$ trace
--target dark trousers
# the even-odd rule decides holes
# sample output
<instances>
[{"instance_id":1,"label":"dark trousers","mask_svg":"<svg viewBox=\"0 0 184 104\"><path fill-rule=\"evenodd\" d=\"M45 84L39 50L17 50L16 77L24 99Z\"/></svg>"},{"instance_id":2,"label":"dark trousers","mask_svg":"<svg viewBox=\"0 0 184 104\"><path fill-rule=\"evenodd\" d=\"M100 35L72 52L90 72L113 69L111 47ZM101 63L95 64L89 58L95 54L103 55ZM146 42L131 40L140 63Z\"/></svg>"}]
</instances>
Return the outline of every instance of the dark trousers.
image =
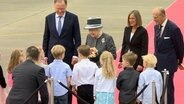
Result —
<instances>
[{"instance_id":1,"label":"dark trousers","mask_svg":"<svg viewBox=\"0 0 184 104\"><path fill-rule=\"evenodd\" d=\"M68 93L64 94L66 95L60 96L54 96L54 104L68 104Z\"/></svg>"},{"instance_id":2,"label":"dark trousers","mask_svg":"<svg viewBox=\"0 0 184 104\"><path fill-rule=\"evenodd\" d=\"M130 103L119 102L119 104L137 104L136 101L134 101ZM140 104L142 104L141 102Z\"/></svg>"},{"instance_id":3,"label":"dark trousers","mask_svg":"<svg viewBox=\"0 0 184 104\"><path fill-rule=\"evenodd\" d=\"M72 93L68 91L68 104L72 104ZM68 87L71 89L72 89L72 86Z\"/></svg>"},{"instance_id":4,"label":"dark trousers","mask_svg":"<svg viewBox=\"0 0 184 104\"><path fill-rule=\"evenodd\" d=\"M173 80L174 76L174 73L169 73L168 83L167 88L167 104L174 104L174 84Z\"/></svg>"},{"instance_id":5,"label":"dark trousers","mask_svg":"<svg viewBox=\"0 0 184 104\"><path fill-rule=\"evenodd\" d=\"M91 104L94 104L93 91L93 85L81 85L80 87L79 85L77 92L78 96L79 96L86 101ZM78 104L86 104L82 102L78 99L77 100Z\"/></svg>"}]
</instances>

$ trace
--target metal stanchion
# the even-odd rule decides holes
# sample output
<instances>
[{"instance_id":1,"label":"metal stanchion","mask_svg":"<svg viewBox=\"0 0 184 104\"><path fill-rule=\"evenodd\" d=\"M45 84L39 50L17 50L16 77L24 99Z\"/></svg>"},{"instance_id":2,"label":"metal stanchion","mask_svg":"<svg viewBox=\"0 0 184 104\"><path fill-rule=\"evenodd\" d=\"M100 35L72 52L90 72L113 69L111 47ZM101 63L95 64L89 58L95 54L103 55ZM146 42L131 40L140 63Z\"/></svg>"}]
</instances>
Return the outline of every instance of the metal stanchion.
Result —
<instances>
[{"instance_id":1,"label":"metal stanchion","mask_svg":"<svg viewBox=\"0 0 184 104\"><path fill-rule=\"evenodd\" d=\"M153 79L152 84L152 104L156 104L155 100L156 101L155 95L156 97L156 95L155 91L156 93L155 85L155 81Z\"/></svg>"},{"instance_id":2,"label":"metal stanchion","mask_svg":"<svg viewBox=\"0 0 184 104\"><path fill-rule=\"evenodd\" d=\"M167 82L169 73L165 68L163 72L162 70L163 74L163 76L164 82L163 80L164 84L163 92L162 96L164 99L165 100L161 101L161 103L166 104L167 104ZM162 99L161 98L161 100L162 100ZM165 103L163 103L163 102L164 102Z\"/></svg>"},{"instance_id":3,"label":"metal stanchion","mask_svg":"<svg viewBox=\"0 0 184 104\"><path fill-rule=\"evenodd\" d=\"M49 104L54 104L54 82L53 78L49 78L50 83L49 84L49 88L48 86L49 90Z\"/></svg>"}]
</instances>

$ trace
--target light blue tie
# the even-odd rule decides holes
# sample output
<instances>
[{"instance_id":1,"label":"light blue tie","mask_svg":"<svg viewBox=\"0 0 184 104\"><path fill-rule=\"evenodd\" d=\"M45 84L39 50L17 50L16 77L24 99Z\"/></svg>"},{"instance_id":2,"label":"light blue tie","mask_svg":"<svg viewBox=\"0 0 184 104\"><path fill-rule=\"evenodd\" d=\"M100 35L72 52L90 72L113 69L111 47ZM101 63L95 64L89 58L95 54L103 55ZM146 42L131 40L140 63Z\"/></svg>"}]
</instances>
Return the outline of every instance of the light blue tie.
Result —
<instances>
[{"instance_id":1,"label":"light blue tie","mask_svg":"<svg viewBox=\"0 0 184 104\"><path fill-rule=\"evenodd\" d=\"M62 29L61 24L61 20L62 16L57 17L59 18L58 25L58 35L60 36Z\"/></svg>"}]
</instances>

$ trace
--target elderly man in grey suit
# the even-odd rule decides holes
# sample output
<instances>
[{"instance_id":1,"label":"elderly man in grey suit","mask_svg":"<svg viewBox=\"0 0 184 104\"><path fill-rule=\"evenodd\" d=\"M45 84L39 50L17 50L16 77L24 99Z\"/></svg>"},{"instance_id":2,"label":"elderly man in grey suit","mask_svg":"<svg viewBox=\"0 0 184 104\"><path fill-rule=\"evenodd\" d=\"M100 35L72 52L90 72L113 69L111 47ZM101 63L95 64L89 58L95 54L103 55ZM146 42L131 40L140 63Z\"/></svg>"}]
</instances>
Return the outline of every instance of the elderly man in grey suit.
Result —
<instances>
[{"instance_id":1,"label":"elderly man in grey suit","mask_svg":"<svg viewBox=\"0 0 184 104\"><path fill-rule=\"evenodd\" d=\"M38 49L34 46L31 46L27 48L26 55L27 60L21 64L16 67L12 74L13 78L13 85L12 89L11 89L6 101L6 104L24 104L25 101L33 94L33 92L37 90L37 88L41 87L39 90L41 97L41 104L48 104L48 93L46 84L43 84L46 79L45 72L43 68L37 65L40 53ZM37 91L25 104L38 104L38 91ZM42 85L44 86L40 86Z\"/></svg>"},{"instance_id":2,"label":"elderly man in grey suit","mask_svg":"<svg viewBox=\"0 0 184 104\"><path fill-rule=\"evenodd\" d=\"M169 75L167 89L168 93L167 104L174 104L174 82L173 84L174 73L177 71L178 67L179 66L180 66L183 60L184 47L183 38L182 34L179 27L174 23L170 20L166 18L166 14L164 8L160 7L157 7L153 9L153 18L156 23L155 28L154 26L155 34L155 54L157 58L158 62L157 63L156 69L161 72L162 70L166 69L169 71Z\"/></svg>"}]
</instances>

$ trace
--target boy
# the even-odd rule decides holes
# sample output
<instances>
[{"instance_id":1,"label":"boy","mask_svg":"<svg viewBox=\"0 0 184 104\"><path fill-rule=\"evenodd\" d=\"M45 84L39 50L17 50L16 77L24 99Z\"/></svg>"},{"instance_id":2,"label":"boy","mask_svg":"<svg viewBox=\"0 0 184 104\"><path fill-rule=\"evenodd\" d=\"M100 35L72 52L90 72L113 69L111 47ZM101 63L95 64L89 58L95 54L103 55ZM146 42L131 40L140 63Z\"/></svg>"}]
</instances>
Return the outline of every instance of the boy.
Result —
<instances>
[{"instance_id":1,"label":"boy","mask_svg":"<svg viewBox=\"0 0 184 104\"><path fill-rule=\"evenodd\" d=\"M98 67L95 63L90 61L88 58L88 57L90 54L90 47L86 45L82 45L78 47L78 53L80 61L74 65L72 79L73 88L76 92L77 91L78 96L79 96L89 103L92 104L94 103L93 94L93 88L95 77L96 69L97 71ZM77 100L78 104L83 104L83 101L82 103L79 99Z\"/></svg>"},{"instance_id":2,"label":"boy","mask_svg":"<svg viewBox=\"0 0 184 104\"><path fill-rule=\"evenodd\" d=\"M70 84L72 73L70 66L64 62L63 63L63 59L65 55L65 48L61 45L56 45L52 47L51 52L54 58L54 61L48 65L47 69L46 70L46 75L49 77L53 77L54 79L54 103L57 104L68 104L68 90L58 84L57 80L60 80L65 86L69 86Z\"/></svg>"},{"instance_id":3,"label":"boy","mask_svg":"<svg viewBox=\"0 0 184 104\"><path fill-rule=\"evenodd\" d=\"M155 68L157 62L157 58L152 54L147 54L149 55L142 56L143 60L143 65L145 69L140 75L139 80L137 92L141 92L140 91L144 86L147 83L149 83L148 87L145 89L143 93L139 96L137 101L138 103L142 102L142 104L151 104L152 102L152 82L155 81L157 98L159 103L160 103L160 99L162 92L162 88L163 84L162 77L160 72L154 69L154 66Z\"/></svg>"},{"instance_id":4,"label":"boy","mask_svg":"<svg viewBox=\"0 0 184 104\"><path fill-rule=\"evenodd\" d=\"M124 71L121 71L118 76L116 86L119 91L120 91L119 94L119 104L135 104L136 101L131 101L136 95L137 88L139 75L139 71L138 73L133 67L134 63L135 64L137 57L137 55L132 52L129 52L125 53L122 57L122 64L124 67Z\"/></svg>"}]
</instances>

